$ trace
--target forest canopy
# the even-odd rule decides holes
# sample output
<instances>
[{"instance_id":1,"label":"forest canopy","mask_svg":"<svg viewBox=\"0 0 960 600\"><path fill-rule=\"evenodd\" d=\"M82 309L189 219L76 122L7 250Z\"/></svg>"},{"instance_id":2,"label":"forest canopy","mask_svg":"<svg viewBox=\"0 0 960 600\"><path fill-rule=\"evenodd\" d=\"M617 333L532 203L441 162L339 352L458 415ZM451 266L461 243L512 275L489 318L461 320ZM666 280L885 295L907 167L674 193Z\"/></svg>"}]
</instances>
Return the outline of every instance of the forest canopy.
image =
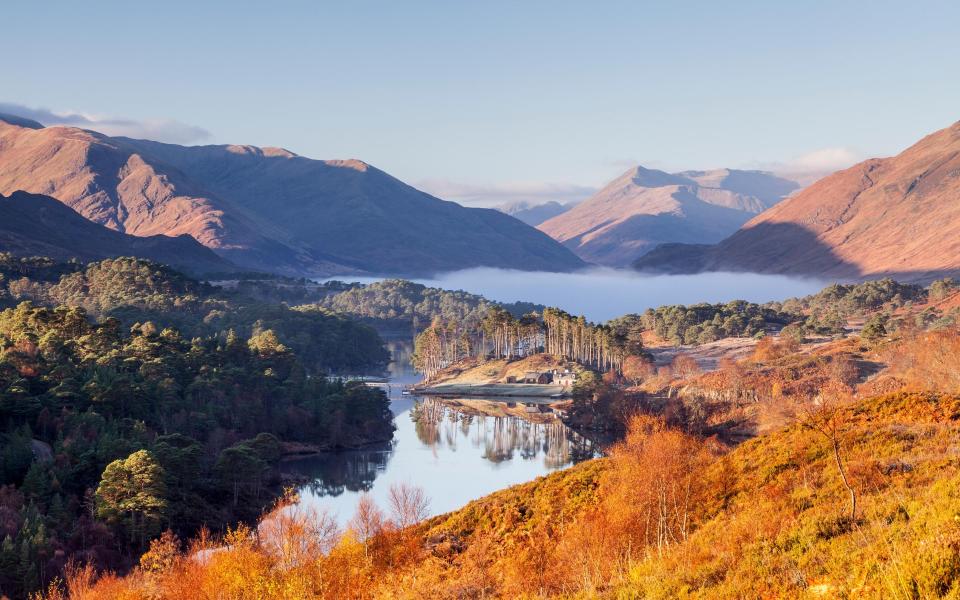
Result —
<instances>
[{"instance_id":1,"label":"forest canopy","mask_svg":"<svg viewBox=\"0 0 960 600\"><path fill-rule=\"evenodd\" d=\"M387 399L382 390L309 375L292 350L269 328L244 339L232 331L223 336L185 338L177 329L160 327L149 321L126 328L113 316L95 324L80 307L42 307L26 302L0 313L0 528L1 589L16 594L34 590L58 572L70 556L106 568L122 568L147 547L146 542L166 528L190 536L201 526L218 528L237 520L254 518L272 495L266 488L280 454L280 440L295 440L334 448L390 439L393 427Z\"/></svg>"},{"instance_id":2,"label":"forest canopy","mask_svg":"<svg viewBox=\"0 0 960 600\"><path fill-rule=\"evenodd\" d=\"M161 328L173 327L186 337L217 335L223 337L231 330L246 338L269 328L289 347L294 350L302 364L312 372L354 373L374 371L385 367L389 357L376 331L348 317L325 310L309 309L296 310L282 303L270 302L194 280L166 266L137 258L117 258L81 265L76 263L60 264L44 259L15 259L7 256L6 261L0 260L0 288L6 289L7 306L26 300L50 306L64 305L83 308L91 316L98 319L115 318L125 327L148 321Z\"/></svg>"},{"instance_id":3,"label":"forest canopy","mask_svg":"<svg viewBox=\"0 0 960 600\"><path fill-rule=\"evenodd\" d=\"M101 569L126 570L163 530L190 537L204 527L215 530L256 517L280 490L277 465L285 443L296 442L318 448L342 448L389 440L393 430L389 401L382 390L323 376L331 372L380 371L389 357L378 334L368 326L322 309L299 310L193 280L163 265L128 257L85 264L0 255L0 596L25 597L48 582L74 560Z\"/></svg>"},{"instance_id":4,"label":"forest canopy","mask_svg":"<svg viewBox=\"0 0 960 600\"><path fill-rule=\"evenodd\" d=\"M330 295L318 301L317 305L333 311L383 325L419 330L429 326L435 318L467 324L477 323L483 319L489 309L496 306L517 317L530 312L543 310L544 306L526 302L500 303L491 301L481 296L462 291L454 291L431 287L401 279L389 279L365 285L353 285L342 291ZM339 282L327 282L327 286L344 285Z\"/></svg>"}]
</instances>

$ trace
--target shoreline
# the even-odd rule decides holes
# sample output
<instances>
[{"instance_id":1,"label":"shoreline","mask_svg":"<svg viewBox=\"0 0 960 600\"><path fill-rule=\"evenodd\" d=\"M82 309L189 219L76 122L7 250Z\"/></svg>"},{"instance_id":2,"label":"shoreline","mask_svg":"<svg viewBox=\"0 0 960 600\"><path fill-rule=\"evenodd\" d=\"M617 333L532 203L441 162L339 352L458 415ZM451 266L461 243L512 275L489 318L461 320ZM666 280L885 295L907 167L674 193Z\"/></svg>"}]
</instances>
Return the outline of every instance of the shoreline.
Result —
<instances>
[{"instance_id":1,"label":"shoreline","mask_svg":"<svg viewBox=\"0 0 960 600\"><path fill-rule=\"evenodd\" d=\"M570 397L569 388L563 386L547 384L488 383L450 383L410 388L411 395L435 396L444 398L459 397L490 397L541 400L547 399L553 401Z\"/></svg>"}]
</instances>

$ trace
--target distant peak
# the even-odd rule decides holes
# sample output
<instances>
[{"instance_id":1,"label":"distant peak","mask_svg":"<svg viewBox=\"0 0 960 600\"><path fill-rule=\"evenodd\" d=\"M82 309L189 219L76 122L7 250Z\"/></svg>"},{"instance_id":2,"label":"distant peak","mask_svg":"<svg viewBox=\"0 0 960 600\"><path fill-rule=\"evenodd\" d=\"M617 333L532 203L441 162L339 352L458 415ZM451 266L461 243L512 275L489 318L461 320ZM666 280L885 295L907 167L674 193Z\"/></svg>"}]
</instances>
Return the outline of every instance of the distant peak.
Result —
<instances>
[{"instance_id":1,"label":"distant peak","mask_svg":"<svg viewBox=\"0 0 960 600\"><path fill-rule=\"evenodd\" d=\"M352 169L361 172L365 172L372 168L371 166L363 161L356 159L334 159L324 161L327 165L335 167L340 167Z\"/></svg>"},{"instance_id":2,"label":"distant peak","mask_svg":"<svg viewBox=\"0 0 960 600\"><path fill-rule=\"evenodd\" d=\"M5 113L0 113L0 121L4 122L8 124L20 127L32 129L43 129L44 125L36 121L22 117Z\"/></svg>"},{"instance_id":3,"label":"distant peak","mask_svg":"<svg viewBox=\"0 0 960 600\"><path fill-rule=\"evenodd\" d=\"M278 157L293 158L298 156L297 154L290 151L284 148L280 147L263 147L262 150L264 156L274 157Z\"/></svg>"},{"instance_id":4,"label":"distant peak","mask_svg":"<svg viewBox=\"0 0 960 600\"><path fill-rule=\"evenodd\" d=\"M289 158L298 157L295 153L280 147L260 147L249 145L227 145L226 150L231 153L244 155L270 157L278 157Z\"/></svg>"},{"instance_id":5,"label":"distant peak","mask_svg":"<svg viewBox=\"0 0 960 600\"><path fill-rule=\"evenodd\" d=\"M641 165L635 168L630 170L627 174L635 185L643 187L660 187L676 185L686 185L692 183L685 178L659 170L646 168Z\"/></svg>"}]
</instances>

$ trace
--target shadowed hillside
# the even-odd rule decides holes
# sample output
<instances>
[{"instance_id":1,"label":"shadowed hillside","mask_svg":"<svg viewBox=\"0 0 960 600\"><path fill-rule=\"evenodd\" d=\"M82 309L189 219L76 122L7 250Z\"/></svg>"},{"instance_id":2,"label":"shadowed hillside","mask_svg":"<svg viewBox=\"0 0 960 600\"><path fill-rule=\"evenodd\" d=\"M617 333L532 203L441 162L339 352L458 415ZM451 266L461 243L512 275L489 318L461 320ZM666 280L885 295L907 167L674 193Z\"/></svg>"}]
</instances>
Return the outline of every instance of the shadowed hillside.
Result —
<instances>
[{"instance_id":1,"label":"shadowed hillside","mask_svg":"<svg viewBox=\"0 0 960 600\"><path fill-rule=\"evenodd\" d=\"M168 264L193 274L236 271L236 267L187 235L172 237L161 235L138 237L112 230L87 220L63 204L50 197L22 192L15 192L8 197L0 196L0 251L19 256L46 256L61 260L76 258L82 261L89 261L120 256L136 256Z\"/></svg>"},{"instance_id":2,"label":"shadowed hillside","mask_svg":"<svg viewBox=\"0 0 960 600\"><path fill-rule=\"evenodd\" d=\"M644 272L695 273L705 271L751 272L752 268L745 266L762 260L769 261L771 268L761 272L789 274L808 260L817 260L824 268L815 274L828 275L833 272L846 273L851 280L860 276L859 269L835 255L832 249L824 246L814 233L802 226L790 223L759 223L750 230L749 235L756 240L791 240L792 244L770 245L763 257L753 256L751 248L729 244L738 235L747 235L746 229L717 245L673 243L660 245L634 262L634 267Z\"/></svg>"}]
</instances>

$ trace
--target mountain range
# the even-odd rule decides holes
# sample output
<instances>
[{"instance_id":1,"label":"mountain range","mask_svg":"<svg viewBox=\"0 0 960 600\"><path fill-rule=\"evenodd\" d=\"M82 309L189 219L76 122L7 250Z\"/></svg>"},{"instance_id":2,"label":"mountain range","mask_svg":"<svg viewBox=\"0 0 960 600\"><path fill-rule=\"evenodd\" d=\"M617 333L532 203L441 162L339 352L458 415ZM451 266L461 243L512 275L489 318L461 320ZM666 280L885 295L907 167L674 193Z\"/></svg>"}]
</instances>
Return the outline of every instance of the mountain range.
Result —
<instances>
[{"instance_id":1,"label":"mountain range","mask_svg":"<svg viewBox=\"0 0 960 600\"><path fill-rule=\"evenodd\" d=\"M629 170L582 203L539 224L538 228L565 245L586 261L614 267L628 266L636 259L660 244L681 242L716 243L735 231L752 217L776 204L800 187L794 182L766 172L725 169L671 173L640 166Z\"/></svg>"},{"instance_id":2,"label":"mountain range","mask_svg":"<svg viewBox=\"0 0 960 600\"><path fill-rule=\"evenodd\" d=\"M642 270L673 273L707 271L744 271L815 276L844 279L861 279L891 276L904 280L922 281L960 272L960 122L927 136L895 157L871 159L830 175L749 221L731 236L714 245L665 244L639 259L634 266Z\"/></svg>"},{"instance_id":3,"label":"mountain range","mask_svg":"<svg viewBox=\"0 0 960 600\"><path fill-rule=\"evenodd\" d=\"M481 266L537 270L564 271L584 266L579 258L545 234L494 209L467 208L426 194L359 160L311 160L280 148L245 146L185 146L111 136L72 127L49 127L18 117L0 116L0 194L20 190L54 197L90 221L133 236L187 235L242 268L309 276L364 272L414 275Z\"/></svg>"},{"instance_id":4,"label":"mountain range","mask_svg":"<svg viewBox=\"0 0 960 600\"><path fill-rule=\"evenodd\" d=\"M739 271L859 279L891 275L906 280L926 280L960 271L960 123L931 134L896 156L871 159L826 177L798 192L799 184L766 172L725 169L671 173L642 167L632 168L579 205L521 203L494 209L467 208L426 194L359 160L311 160L280 148L245 146L184 146L105 135L72 127L47 127L28 119L0 114L0 195L0 242L0 251L89 259L123 255L143 256L195 273L241 269L310 276L362 273L424 274L480 266L567 272L590 263L659 272Z\"/></svg>"},{"instance_id":5,"label":"mountain range","mask_svg":"<svg viewBox=\"0 0 960 600\"><path fill-rule=\"evenodd\" d=\"M31 194L22 191L13 193L8 197L0 195L0 250L19 256L44 256L60 260L78 259L88 261L121 256L136 256L167 264L191 274L222 273L236 271L236 267L186 234L173 237L164 235L134 236L109 229L88 220L60 202L47 196Z\"/></svg>"}]
</instances>

